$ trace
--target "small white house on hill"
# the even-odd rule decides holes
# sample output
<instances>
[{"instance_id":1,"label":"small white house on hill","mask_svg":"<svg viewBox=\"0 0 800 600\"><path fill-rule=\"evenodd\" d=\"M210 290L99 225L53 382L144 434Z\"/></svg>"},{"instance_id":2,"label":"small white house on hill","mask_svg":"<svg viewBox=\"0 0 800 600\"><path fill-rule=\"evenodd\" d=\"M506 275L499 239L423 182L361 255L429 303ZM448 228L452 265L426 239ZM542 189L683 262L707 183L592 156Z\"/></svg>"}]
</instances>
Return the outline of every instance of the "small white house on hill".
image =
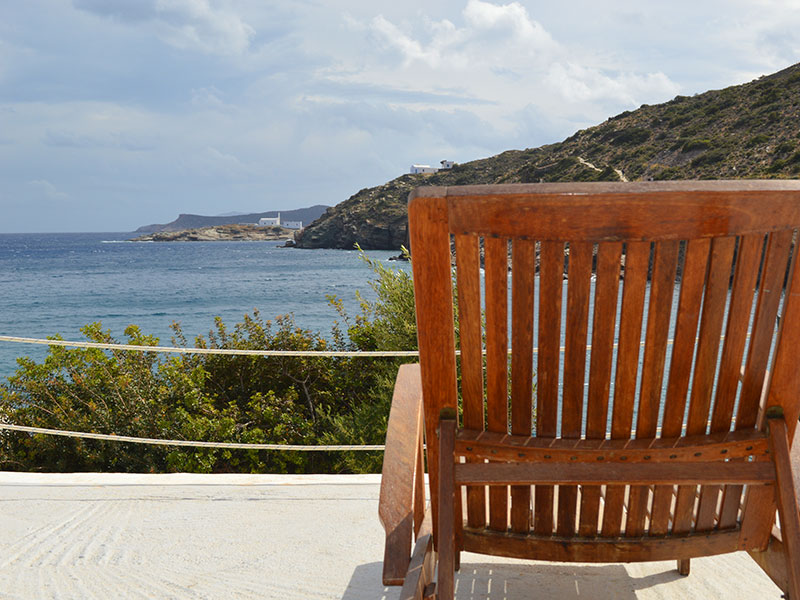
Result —
<instances>
[{"instance_id":1,"label":"small white house on hill","mask_svg":"<svg viewBox=\"0 0 800 600\"><path fill-rule=\"evenodd\" d=\"M302 221L283 221L281 224L282 227L290 229L302 229L303 225Z\"/></svg>"},{"instance_id":2,"label":"small white house on hill","mask_svg":"<svg viewBox=\"0 0 800 600\"><path fill-rule=\"evenodd\" d=\"M441 167L434 167L427 165L415 164L411 166L410 171L411 174L430 174L435 173L442 170L452 169L455 164L454 161L448 160L440 160Z\"/></svg>"}]
</instances>

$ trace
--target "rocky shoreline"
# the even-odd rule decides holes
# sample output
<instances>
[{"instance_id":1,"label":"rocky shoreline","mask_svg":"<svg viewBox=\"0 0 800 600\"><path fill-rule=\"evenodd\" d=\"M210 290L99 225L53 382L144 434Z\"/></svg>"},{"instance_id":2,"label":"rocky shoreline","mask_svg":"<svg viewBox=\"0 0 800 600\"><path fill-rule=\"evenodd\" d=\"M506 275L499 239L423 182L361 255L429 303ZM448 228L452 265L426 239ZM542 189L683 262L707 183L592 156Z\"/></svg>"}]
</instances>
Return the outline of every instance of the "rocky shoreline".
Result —
<instances>
[{"instance_id":1,"label":"rocky shoreline","mask_svg":"<svg viewBox=\"0 0 800 600\"><path fill-rule=\"evenodd\" d=\"M294 230L281 227L264 227L246 224L238 224L234 225L225 225L176 231L166 231L151 233L134 238L128 241L143 242L207 241L269 241L292 240L294 235Z\"/></svg>"}]
</instances>

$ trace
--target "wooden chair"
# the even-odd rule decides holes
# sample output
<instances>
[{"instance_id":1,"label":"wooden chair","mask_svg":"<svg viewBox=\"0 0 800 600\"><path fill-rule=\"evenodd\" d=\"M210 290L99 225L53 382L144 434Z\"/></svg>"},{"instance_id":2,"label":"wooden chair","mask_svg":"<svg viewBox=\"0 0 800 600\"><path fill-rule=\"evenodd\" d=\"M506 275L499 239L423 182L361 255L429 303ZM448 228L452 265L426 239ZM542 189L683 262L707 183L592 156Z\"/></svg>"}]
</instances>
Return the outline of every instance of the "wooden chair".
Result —
<instances>
[{"instance_id":1,"label":"wooden chair","mask_svg":"<svg viewBox=\"0 0 800 600\"><path fill-rule=\"evenodd\" d=\"M794 482L789 448L800 414L800 269L792 259L796 232L800 226L800 181L732 181L598 184L544 184L421 188L410 194L409 217L421 365L401 366L390 416L379 512L387 534L384 583L404 585L401 598L452 598L460 551L553 561L618 562L677 560L680 573L688 575L690 558L747 550L791 600L800 600L800 518L797 501L800 452L795 448ZM423 472L423 433L430 479L430 508L426 517ZM452 292L452 256L455 260L457 303ZM432 582L438 555L438 580ZM453 325L456 303L458 336Z\"/></svg>"}]
</instances>

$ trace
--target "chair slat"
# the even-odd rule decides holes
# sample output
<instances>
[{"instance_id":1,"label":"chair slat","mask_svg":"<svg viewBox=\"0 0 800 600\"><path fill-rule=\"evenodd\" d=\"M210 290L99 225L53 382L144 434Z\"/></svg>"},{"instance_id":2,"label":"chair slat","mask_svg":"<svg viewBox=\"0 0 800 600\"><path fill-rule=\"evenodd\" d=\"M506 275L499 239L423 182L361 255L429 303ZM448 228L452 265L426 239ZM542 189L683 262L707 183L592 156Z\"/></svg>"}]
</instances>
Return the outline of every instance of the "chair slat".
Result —
<instances>
[{"instance_id":1,"label":"chair slat","mask_svg":"<svg viewBox=\"0 0 800 600\"><path fill-rule=\"evenodd\" d=\"M540 285L539 298L536 423L536 436L541 437L555 437L557 429L559 390L560 341L562 294L564 259L564 245L559 242L541 242L540 251ZM553 532L553 486L535 486L534 532L549 535Z\"/></svg>"},{"instance_id":2,"label":"chair slat","mask_svg":"<svg viewBox=\"0 0 800 600\"><path fill-rule=\"evenodd\" d=\"M446 198L429 198L424 202L410 202L409 207L409 228L411 248L425 248L417 255L412 263L415 289L415 301L425 418L425 434L428 465L435 465L430 470L430 487L434 534L438 535L438 470L435 466L439 460L437 430L440 411L445 407L457 408L458 396L456 373L454 319L452 301L450 236L448 232L447 206Z\"/></svg>"},{"instance_id":3,"label":"chair slat","mask_svg":"<svg viewBox=\"0 0 800 600\"><path fill-rule=\"evenodd\" d=\"M694 350L710 249L710 240L690 240L687 244L682 272L680 293L670 365L662 426L662 437L677 437L681 433L694 354ZM651 514L650 535L663 535L667 533L674 502L674 493L673 486L655 486Z\"/></svg>"},{"instance_id":4,"label":"chair slat","mask_svg":"<svg viewBox=\"0 0 800 600\"><path fill-rule=\"evenodd\" d=\"M512 391L511 426L512 434L530 436L532 429L533 334L534 286L535 262L535 245L533 241L517 239L513 241L512 252ZM515 532L528 532L530 528L531 500L531 485L515 486L511 488L511 529Z\"/></svg>"},{"instance_id":5,"label":"chair slat","mask_svg":"<svg viewBox=\"0 0 800 600\"><path fill-rule=\"evenodd\" d=\"M800 264L796 246L788 284L785 292L786 298L782 311L781 326L778 348L773 362L767 406L781 406L784 411L790 441L794 440L792 453L794 464L798 464L794 459L800 455L793 447L800 446L800 438L796 437L796 430L800 413L800 371L797 367L797 350L800 344ZM800 478L795 474L795 486L800 490Z\"/></svg>"},{"instance_id":6,"label":"chair slat","mask_svg":"<svg viewBox=\"0 0 800 600\"><path fill-rule=\"evenodd\" d=\"M791 244L792 230L773 233L768 236L754 319L751 331L751 336L742 384L735 428L739 430L755 427L772 341ZM741 486L726 486L719 524L721 528L727 527L736 522L740 504ZM746 524L742 521L743 536L746 532Z\"/></svg>"},{"instance_id":7,"label":"chair slat","mask_svg":"<svg viewBox=\"0 0 800 600\"><path fill-rule=\"evenodd\" d=\"M484 398L482 336L480 290L480 272L479 239L472 235L457 235L455 238L457 283L462 377L461 385L464 428L484 430ZM467 520L470 527L483 527L486 521L485 486L468 486L467 491Z\"/></svg>"},{"instance_id":8,"label":"chair slat","mask_svg":"<svg viewBox=\"0 0 800 600\"><path fill-rule=\"evenodd\" d=\"M631 434L634 402L636 391L643 311L650 254L650 242L627 242L625 258L625 272L620 322L611 435L612 439L628 438ZM606 494L602 531L602 536L619 536L621 529L625 487L609 485Z\"/></svg>"},{"instance_id":9,"label":"chair slat","mask_svg":"<svg viewBox=\"0 0 800 600\"><path fill-rule=\"evenodd\" d=\"M508 241L504 238L484 238L485 261L486 325L487 427L489 431L508 433L508 392L507 388L508 376L507 370L508 356L507 316L508 293ZM489 492L489 522L492 529L503 531L508 528L508 489L504 486L491 486Z\"/></svg>"},{"instance_id":10,"label":"chair slat","mask_svg":"<svg viewBox=\"0 0 800 600\"><path fill-rule=\"evenodd\" d=\"M754 234L740 237L728 314L728 319L717 381L714 408L710 429L711 434L731 429L731 421L739 382L744 349L764 239L762 234ZM718 512L719 495L722 488L718 486L706 486L702 489L697 518L696 531L712 530Z\"/></svg>"},{"instance_id":11,"label":"chair slat","mask_svg":"<svg viewBox=\"0 0 800 600\"><path fill-rule=\"evenodd\" d=\"M712 391L716 373L719 345L730 278L735 241L734 237L716 238L712 241L708 272L701 319L686 431L687 435L697 435L705 432L709 418ZM681 486L678 491L673 522L673 531L683 533L691 529L697 493L695 486Z\"/></svg>"},{"instance_id":12,"label":"chair slat","mask_svg":"<svg viewBox=\"0 0 800 600\"><path fill-rule=\"evenodd\" d=\"M715 402L710 431L714 433L730 429L736 395L740 379L744 348L746 343L758 272L765 237L760 234L741 236L730 300L728 323L725 335L723 351L720 363Z\"/></svg>"},{"instance_id":13,"label":"chair slat","mask_svg":"<svg viewBox=\"0 0 800 600\"><path fill-rule=\"evenodd\" d=\"M592 334L589 384L587 406L586 439L604 439L606 434L616 318L622 244L612 242L598 245ZM601 490L600 486L583 486L582 493L579 535L584 537L597 535Z\"/></svg>"},{"instance_id":14,"label":"chair slat","mask_svg":"<svg viewBox=\"0 0 800 600\"><path fill-rule=\"evenodd\" d=\"M666 356L674 285L677 268L679 242L675 240L655 243L646 330L646 334L638 408L636 434L637 438L655 438L661 399L662 382ZM632 487L630 491L628 517L626 528L626 536L641 536L644 532L650 491L649 487Z\"/></svg>"},{"instance_id":15,"label":"chair slat","mask_svg":"<svg viewBox=\"0 0 800 600\"><path fill-rule=\"evenodd\" d=\"M569 246L569 256L567 302L567 316L565 326L565 344L561 430L561 438L576 439L581 437L586 357L586 352L592 264L593 244L585 242L572 242ZM560 486L559 491L557 533L562 536L571 536L575 534L577 497L578 490L577 486Z\"/></svg>"},{"instance_id":16,"label":"chair slat","mask_svg":"<svg viewBox=\"0 0 800 600\"><path fill-rule=\"evenodd\" d=\"M752 329L750 346L742 386L741 398L737 418L736 429L742 429L756 426L757 408L759 404L775 325L793 232L789 230L770 234L767 246L767 254L760 285L755 318Z\"/></svg>"}]
</instances>

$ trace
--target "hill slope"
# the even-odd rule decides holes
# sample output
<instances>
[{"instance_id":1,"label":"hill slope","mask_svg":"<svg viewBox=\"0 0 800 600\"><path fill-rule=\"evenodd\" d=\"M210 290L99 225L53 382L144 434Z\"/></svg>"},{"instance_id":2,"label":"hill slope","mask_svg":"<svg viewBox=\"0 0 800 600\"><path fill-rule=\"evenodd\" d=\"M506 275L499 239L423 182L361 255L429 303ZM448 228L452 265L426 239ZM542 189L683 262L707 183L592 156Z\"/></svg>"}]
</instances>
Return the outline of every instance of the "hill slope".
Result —
<instances>
[{"instance_id":1,"label":"hill slope","mask_svg":"<svg viewBox=\"0 0 800 600\"><path fill-rule=\"evenodd\" d=\"M492 157L457 165L453 169L430 175L403 175L381 186L361 190L347 200L330 209L296 237L297 246L305 248L352 248L356 242L366 249L397 249L406 242L407 219L406 202L409 191L418 185L448 185L572 181L607 181L655 179L708 179L800 177L800 68L799 64L746 84L708 92L691 97L679 96L668 102L624 112L599 125L579 131L562 142L525 150L511 150Z\"/></svg>"},{"instance_id":2,"label":"hill slope","mask_svg":"<svg viewBox=\"0 0 800 600\"><path fill-rule=\"evenodd\" d=\"M180 214L178 218L169 223L146 225L138 228L135 233L148 233L194 229L236 224L257 223L260 218L276 217L280 212L282 219L290 221L301 221L305 224L311 223L326 211L330 207L323 205L316 205L306 208L283 211L272 211L260 213L241 214L222 216L209 216L190 214Z\"/></svg>"}]
</instances>

